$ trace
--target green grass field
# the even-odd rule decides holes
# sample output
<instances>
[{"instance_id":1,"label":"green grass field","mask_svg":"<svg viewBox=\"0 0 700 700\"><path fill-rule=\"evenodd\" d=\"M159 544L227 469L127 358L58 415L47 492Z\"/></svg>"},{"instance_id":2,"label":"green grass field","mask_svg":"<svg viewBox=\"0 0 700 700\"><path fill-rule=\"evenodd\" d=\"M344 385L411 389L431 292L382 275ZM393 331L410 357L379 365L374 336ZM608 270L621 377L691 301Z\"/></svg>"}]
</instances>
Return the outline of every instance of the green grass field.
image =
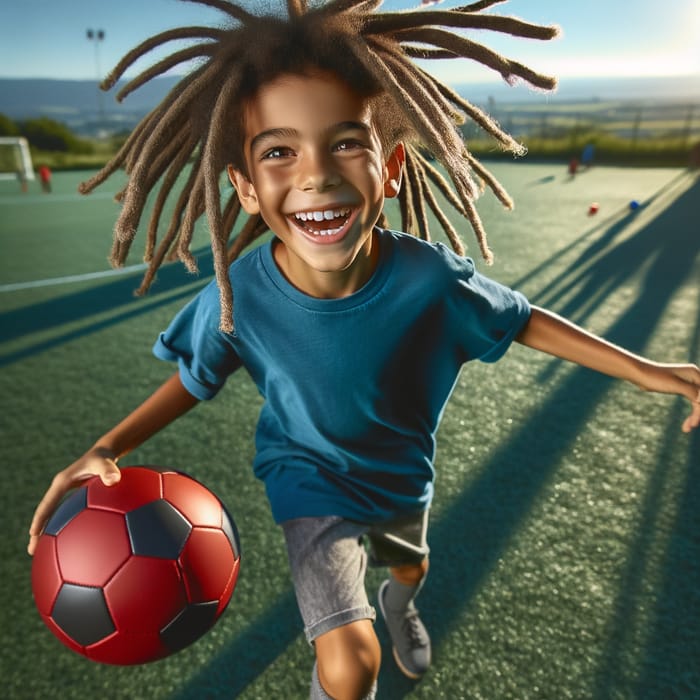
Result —
<instances>
[{"instance_id":1,"label":"green grass field","mask_svg":"<svg viewBox=\"0 0 700 700\"><path fill-rule=\"evenodd\" d=\"M679 432L687 407L679 398L651 395L515 345L499 364L466 366L444 418L437 461L438 480L430 533L432 569L419 604L434 641L434 666L420 683L409 682L394 667L382 622L376 623L385 654L377 696L382 699L700 699L700 437ZM2 403L0 442L3 469L0 604L2 698L18 699L99 697L105 699L306 699L312 656L301 632L281 536L270 516L262 485L252 477L253 433L260 401L251 381L241 372L214 401L200 406L122 462L166 464L192 473L219 494L239 524L243 554L240 580L227 612L213 631L176 656L151 665L124 668L96 665L65 649L43 625L32 602L26 532L33 509L53 474L74 460L173 370L151 356L152 342L174 313L212 275L204 228L196 235L203 274L191 278L176 263L163 270L148 297L134 298L140 269L110 275L106 261L116 209L113 182L86 199L74 193L83 173L57 173L52 195L42 195L37 182L22 196L16 182L0 182L0 351ZM489 194L479 203L498 261L486 272L585 327L631 349L662 361L700 361L700 179L684 170L595 168L570 181L563 166L498 163L492 167L516 199L516 212L503 212ZM384 572L372 571L367 579L372 598ZM128 265L139 265L139 240ZM587 216L592 201L601 205L597 215ZM470 232L464 232L471 253L477 255Z\"/></svg>"}]
</instances>

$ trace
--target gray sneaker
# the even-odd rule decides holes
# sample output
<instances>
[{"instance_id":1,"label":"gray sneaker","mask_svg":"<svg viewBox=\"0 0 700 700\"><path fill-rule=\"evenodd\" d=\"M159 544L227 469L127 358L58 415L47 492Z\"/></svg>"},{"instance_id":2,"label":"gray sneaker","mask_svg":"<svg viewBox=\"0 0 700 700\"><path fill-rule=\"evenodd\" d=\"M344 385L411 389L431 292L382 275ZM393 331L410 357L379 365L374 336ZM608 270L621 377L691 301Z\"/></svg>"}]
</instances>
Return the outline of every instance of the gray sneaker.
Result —
<instances>
[{"instance_id":1,"label":"gray sneaker","mask_svg":"<svg viewBox=\"0 0 700 700\"><path fill-rule=\"evenodd\" d=\"M429 636L412 601L407 608L400 611L395 611L386 607L384 602L385 592L390 580L385 580L379 588L378 597L379 606L387 626L393 645L393 653L396 663L403 674L412 679L418 679L427 671L431 662L431 646Z\"/></svg>"}]
</instances>

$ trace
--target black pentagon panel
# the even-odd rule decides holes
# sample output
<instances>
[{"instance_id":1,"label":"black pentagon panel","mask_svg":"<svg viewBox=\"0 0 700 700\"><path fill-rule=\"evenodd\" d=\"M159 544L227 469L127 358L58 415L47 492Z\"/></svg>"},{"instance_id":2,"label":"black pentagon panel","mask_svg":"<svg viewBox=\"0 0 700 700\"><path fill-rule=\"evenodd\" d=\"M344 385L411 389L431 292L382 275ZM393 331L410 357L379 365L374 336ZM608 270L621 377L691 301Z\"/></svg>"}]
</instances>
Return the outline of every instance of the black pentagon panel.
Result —
<instances>
[{"instance_id":1,"label":"black pentagon panel","mask_svg":"<svg viewBox=\"0 0 700 700\"><path fill-rule=\"evenodd\" d=\"M126 514L127 527L133 553L137 555L171 559L177 559L188 537L192 527L182 514L167 501L160 499L147 504Z\"/></svg>"},{"instance_id":2,"label":"black pentagon panel","mask_svg":"<svg viewBox=\"0 0 700 700\"><path fill-rule=\"evenodd\" d=\"M82 487L66 498L58 507L52 516L49 520L45 529L45 533L51 535L56 535L77 515L87 507L87 487Z\"/></svg>"},{"instance_id":3,"label":"black pentagon panel","mask_svg":"<svg viewBox=\"0 0 700 700\"><path fill-rule=\"evenodd\" d=\"M237 560L240 556L240 545L238 532L233 519L229 514L225 507L222 504L222 528L231 544L234 555Z\"/></svg>"},{"instance_id":4,"label":"black pentagon panel","mask_svg":"<svg viewBox=\"0 0 700 700\"><path fill-rule=\"evenodd\" d=\"M218 606L218 601L191 604L180 612L173 620L161 630L160 635L162 641L171 652L179 651L192 643L204 634L215 623Z\"/></svg>"},{"instance_id":5,"label":"black pentagon panel","mask_svg":"<svg viewBox=\"0 0 700 700\"><path fill-rule=\"evenodd\" d=\"M89 646L107 637L116 630L106 604L102 589L65 583L62 587L57 597L51 616L56 624L70 637L80 645Z\"/></svg>"}]
</instances>

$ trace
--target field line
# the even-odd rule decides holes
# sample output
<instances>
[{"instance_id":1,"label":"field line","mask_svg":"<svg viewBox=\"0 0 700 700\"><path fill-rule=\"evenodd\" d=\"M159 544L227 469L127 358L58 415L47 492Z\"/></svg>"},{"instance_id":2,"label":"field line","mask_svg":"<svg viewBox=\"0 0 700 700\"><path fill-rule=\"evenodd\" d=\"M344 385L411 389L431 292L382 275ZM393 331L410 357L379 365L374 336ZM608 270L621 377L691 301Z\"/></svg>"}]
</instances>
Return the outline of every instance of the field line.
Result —
<instances>
[{"instance_id":1,"label":"field line","mask_svg":"<svg viewBox=\"0 0 700 700\"><path fill-rule=\"evenodd\" d=\"M0 293L17 291L41 287L66 284L126 274L146 269L147 265L142 263L116 269L112 269L96 272L52 278L0 285Z\"/></svg>"},{"instance_id":2,"label":"field line","mask_svg":"<svg viewBox=\"0 0 700 700\"><path fill-rule=\"evenodd\" d=\"M30 193L0 194L0 201L3 205L12 204L48 204L64 202L73 202L82 201L87 202L91 200L113 199L116 193L106 192L91 193L87 195L75 192L77 193L55 193L50 195L39 193Z\"/></svg>"}]
</instances>

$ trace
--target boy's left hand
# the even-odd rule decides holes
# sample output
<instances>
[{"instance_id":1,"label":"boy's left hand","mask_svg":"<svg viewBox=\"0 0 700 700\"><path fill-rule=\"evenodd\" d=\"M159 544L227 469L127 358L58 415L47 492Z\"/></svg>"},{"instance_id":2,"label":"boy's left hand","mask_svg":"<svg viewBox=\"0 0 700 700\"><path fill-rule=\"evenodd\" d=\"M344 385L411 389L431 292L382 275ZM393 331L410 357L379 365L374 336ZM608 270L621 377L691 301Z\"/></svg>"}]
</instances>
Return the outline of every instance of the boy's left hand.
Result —
<instances>
[{"instance_id":1,"label":"boy's left hand","mask_svg":"<svg viewBox=\"0 0 700 700\"><path fill-rule=\"evenodd\" d=\"M691 403L692 408L690 414L682 424L682 430L687 433L696 428L700 427L700 368L692 364L669 364L651 363L651 368L643 373L643 380L639 384L640 388L646 391L674 394L685 396Z\"/></svg>"}]
</instances>

